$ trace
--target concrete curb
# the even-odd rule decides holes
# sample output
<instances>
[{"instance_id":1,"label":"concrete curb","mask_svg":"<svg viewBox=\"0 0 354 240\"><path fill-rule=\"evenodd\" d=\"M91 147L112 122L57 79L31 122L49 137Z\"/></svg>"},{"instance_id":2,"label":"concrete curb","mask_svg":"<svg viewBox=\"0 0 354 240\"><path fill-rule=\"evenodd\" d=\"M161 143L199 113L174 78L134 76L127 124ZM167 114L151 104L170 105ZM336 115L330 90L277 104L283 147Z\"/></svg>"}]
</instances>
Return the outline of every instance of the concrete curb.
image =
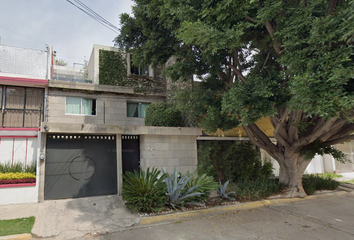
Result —
<instances>
[{"instance_id":1,"label":"concrete curb","mask_svg":"<svg viewBox=\"0 0 354 240\"><path fill-rule=\"evenodd\" d=\"M271 205L279 204L283 204L301 201L313 199L318 198L333 196L342 196L348 194L348 192L342 191L337 191L339 192L322 193L315 195L308 196L304 198L295 198L285 199L281 198L277 199L271 199L252 202L241 203L236 205L229 205L213 207L214 208L196 210L185 212L181 212L170 214L154 216L144 217L140 219L139 225L148 225L157 223L162 222L177 221L183 218L193 217L201 215L226 212L226 211L245 210L257 208L264 207Z\"/></svg>"},{"instance_id":2,"label":"concrete curb","mask_svg":"<svg viewBox=\"0 0 354 240\"><path fill-rule=\"evenodd\" d=\"M14 235L2 236L1 235L0 240L31 240L33 239L31 234L17 234L19 235Z\"/></svg>"}]
</instances>

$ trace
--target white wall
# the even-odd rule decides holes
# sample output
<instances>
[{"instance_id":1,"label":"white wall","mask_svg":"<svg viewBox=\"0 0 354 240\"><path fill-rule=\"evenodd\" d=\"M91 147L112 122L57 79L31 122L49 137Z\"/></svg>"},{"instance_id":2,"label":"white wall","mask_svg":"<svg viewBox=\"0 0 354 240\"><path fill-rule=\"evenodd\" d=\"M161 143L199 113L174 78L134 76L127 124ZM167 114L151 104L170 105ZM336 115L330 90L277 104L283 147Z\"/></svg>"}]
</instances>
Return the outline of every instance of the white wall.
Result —
<instances>
[{"instance_id":1,"label":"white wall","mask_svg":"<svg viewBox=\"0 0 354 240\"><path fill-rule=\"evenodd\" d=\"M38 173L38 169L40 138L40 134L38 131L37 134L38 134L36 138L18 138L20 137L12 138L5 138L2 132L0 132L0 162L4 164L8 162L13 163L21 162L24 164L28 165L36 162L37 166L37 174ZM14 204L25 203L34 203L38 202L38 174L37 175L36 184L35 186L21 187L16 187L0 188L0 205ZM17 136L24 135L24 132L20 131L14 131L10 134Z\"/></svg>"}]
</instances>

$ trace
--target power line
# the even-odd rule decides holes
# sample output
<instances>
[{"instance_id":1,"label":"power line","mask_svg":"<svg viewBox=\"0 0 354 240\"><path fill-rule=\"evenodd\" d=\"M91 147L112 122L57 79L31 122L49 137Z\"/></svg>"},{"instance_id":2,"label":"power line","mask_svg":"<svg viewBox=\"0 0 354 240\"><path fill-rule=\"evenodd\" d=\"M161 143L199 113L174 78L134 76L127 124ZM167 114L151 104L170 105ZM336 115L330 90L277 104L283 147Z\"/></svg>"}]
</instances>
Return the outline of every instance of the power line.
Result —
<instances>
[{"instance_id":1,"label":"power line","mask_svg":"<svg viewBox=\"0 0 354 240\"><path fill-rule=\"evenodd\" d=\"M46 46L46 43L41 42L28 37L19 33L13 31L2 26L0 26L2 28L6 30L14 33L21 36L36 42L41 44L45 44Z\"/></svg>"},{"instance_id":2,"label":"power line","mask_svg":"<svg viewBox=\"0 0 354 240\"><path fill-rule=\"evenodd\" d=\"M129 12L122 6L124 5L122 5L117 1L119 0L114 0L127 12Z\"/></svg>"},{"instance_id":3,"label":"power line","mask_svg":"<svg viewBox=\"0 0 354 240\"><path fill-rule=\"evenodd\" d=\"M102 17L91 9L81 2L77 0L74 0L77 4L69 0L65 0L82 11L88 15L93 19L101 24L112 31L118 34L119 34L119 29L115 26ZM82 6L80 8L79 4L80 5ZM77 5L78 3L79 5Z\"/></svg>"},{"instance_id":4,"label":"power line","mask_svg":"<svg viewBox=\"0 0 354 240\"><path fill-rule=\"evenodd\" d=\"M100 20L111 27L119 31L119 29L114 25L109 22L101 16L95 12L90 8L79 0L72 0L74 1L83 7L98 18Z\"/></svg>"}]
</instances>

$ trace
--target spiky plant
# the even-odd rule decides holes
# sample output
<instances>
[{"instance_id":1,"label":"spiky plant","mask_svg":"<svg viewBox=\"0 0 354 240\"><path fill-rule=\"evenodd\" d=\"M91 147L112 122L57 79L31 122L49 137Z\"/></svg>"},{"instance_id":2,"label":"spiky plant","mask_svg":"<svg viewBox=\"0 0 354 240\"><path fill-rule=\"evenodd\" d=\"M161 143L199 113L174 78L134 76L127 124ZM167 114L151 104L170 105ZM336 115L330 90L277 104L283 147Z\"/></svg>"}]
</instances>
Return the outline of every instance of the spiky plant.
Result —
<instances>
[{"instance_id":1,"label":"spiky plant","mask_svg":"<svg viewBox=\"0 0 354 240\"><path fill-rule=\"evenodd\" d=\"M231 194L235 194L235 192L234 191L228 192L226 192L228 184L229 184L229 180L227 181L222 185L220 179L219 182L219 189L217 191L219 195L219 197L223 200L230 200L234 201L236 199L232 197L230 197Z\"/></svg>"},{"instance_id":2,"label":"spiky plant","mask_svg":"<svg viewBox=\"0 0 354 240\"><path fill-rule=\"evenodd\" d=\"M167 187L167 204L171 207L176 210L176 207L180 207L184 204L186 199L191 198L197 196L203 195L203 193L197 192L192 192L194 191L200 187L202 185L197 185L189 188L185 188L188 183L192 178L192 176L188 177L189 176L185 175L180 178L176 168L175 167L174 172L171 176L167 173L166 174L165 182ZM186 202L189 204L197 204L194 202ZM163 169L162 168L162 172L165 173Z\"/></svg>"},{"instance_id":3,"label":"spiky plant","mask_svg":"<svg viewBox=\"0 0 354 240\"><path fill-rule=\"evenodd\" d=\"M214 181L214 178L205 174L198 175L197 171L192 174L188 172L185 174L189 177L192 176L191 180L187 183L186 188L190 188L194 186L200 185L200 186L196 191L203 193L205 194L197 196L196 196L191 199L191 201L198 202L200 202L206 200L210 195L211 191L217 190L218 188L218 183Z\"/></svg>"},{"instance_id":4,"label":"spiky plant","mask_svg":"<svg viewBox=\"0 0 354 240\"><path fill-rule=\"evenodd\" d=\"M122 190L122 198L126 201L126 205L128 209L135 212L139 211L146 212L154 212L158 211L162 209L166 202L166 194L165 196L166 186L164 182L165 175L159 176L161 175L161 171L154 168L153 169L147 168L146 172L140 169L140 172L135 171L133 172L126 172L123 176L124 180Z\"/></svg>"}]
</instances>

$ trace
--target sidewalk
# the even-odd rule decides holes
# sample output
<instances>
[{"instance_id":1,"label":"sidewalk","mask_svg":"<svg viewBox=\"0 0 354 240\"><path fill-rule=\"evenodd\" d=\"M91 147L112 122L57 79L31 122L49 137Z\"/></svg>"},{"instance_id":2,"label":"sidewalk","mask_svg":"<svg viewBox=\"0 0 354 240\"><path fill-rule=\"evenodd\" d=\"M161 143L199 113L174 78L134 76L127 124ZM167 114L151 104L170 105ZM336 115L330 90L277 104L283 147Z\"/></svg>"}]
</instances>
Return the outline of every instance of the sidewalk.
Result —
<instances>
[{"instance_id":1,"label":"sidewalk","mask_svg":"<svg viewBox=\"0 0 354 240\"><path fill-rule=\"evenodd\" d=\"M0 206L0 219L11 219L32 216L36 216L36 220L32 230L32 234L37 237L52 237L56 239L71 239L75 237L79 237L89 233L94 234L105 234L109 232L116 232L139 223L139 218L137 214L133 214L125 207L121 198L115 194L111 196L107 196L83 198L76 199L54 200L46 201L42 203L8 205L4 206ZM22 238L14 238L17 239L24 239Z\"/></svg>"}]
</instances>

